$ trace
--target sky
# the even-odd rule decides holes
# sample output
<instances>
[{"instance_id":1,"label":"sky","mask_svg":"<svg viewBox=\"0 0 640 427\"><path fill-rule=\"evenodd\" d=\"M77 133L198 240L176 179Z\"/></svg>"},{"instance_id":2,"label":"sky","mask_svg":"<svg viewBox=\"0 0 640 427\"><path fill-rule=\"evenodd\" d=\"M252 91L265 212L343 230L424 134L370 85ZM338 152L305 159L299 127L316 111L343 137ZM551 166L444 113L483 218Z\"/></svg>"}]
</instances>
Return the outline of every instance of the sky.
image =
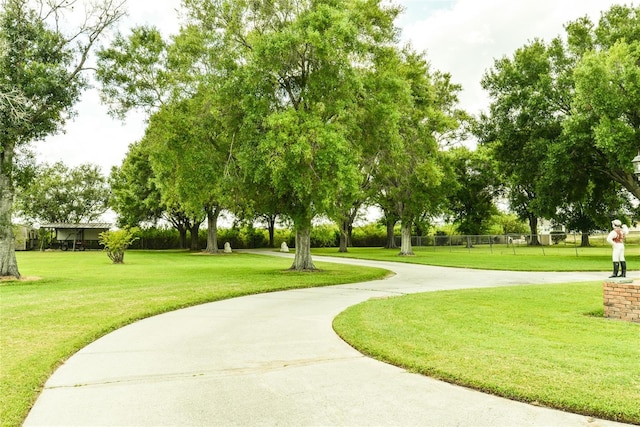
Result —
<instances>
[{"instance_id":1,"label":"sky","mask_svg":"<svg viewBox=\"0 0 640 427\"><path fill-rule=\"evenodd\" d=\"M564 25L586 15L596 23L601 14L615 4L636 5L628 0L392 0L406 9L396 22L402 31L402 43L410 43L416 51L425 52L432 69L450 73L454 82L463 86L459 95L460 107L475 115L488 108L489 100L479 84L483 74L493 66L495 60L512 56L515 50L537 38L547 41L564 34ZM65 133L49 137L32 145L39 163L61 161L72 167L87 163L99 165L104 175L108 175L112 167L121 165L131 143L138 141L144 134L146 116L140 112L130 112L124 122L109 117L105 106L101 105L98 89L86 90L76 108L77 116L65 126ZM156 25L166 36L177 33L179 26L178 13L180 0L129 0L127 17L120 22L117 30L126 33L130 27L140 25Z\"/></svg>"}]
</instances>

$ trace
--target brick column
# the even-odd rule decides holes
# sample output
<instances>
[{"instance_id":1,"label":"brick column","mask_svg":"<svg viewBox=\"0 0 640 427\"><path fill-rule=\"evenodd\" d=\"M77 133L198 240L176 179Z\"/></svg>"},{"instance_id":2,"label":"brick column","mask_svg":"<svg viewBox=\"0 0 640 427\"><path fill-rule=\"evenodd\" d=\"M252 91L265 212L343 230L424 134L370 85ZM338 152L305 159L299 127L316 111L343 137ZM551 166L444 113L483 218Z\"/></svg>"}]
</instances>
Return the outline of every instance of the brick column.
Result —
<instances>
[{"instance_id":1,"label":"brick column","mask_svg":"<svg viewBox=\"0 0 640 427\"><path fill-rule=\"evenodd\" d=\"M631 279L616 279L614 278L603 283L604 317L609 318L640 323L640 282L635 282Z\"/></svg>"}]
</instances>

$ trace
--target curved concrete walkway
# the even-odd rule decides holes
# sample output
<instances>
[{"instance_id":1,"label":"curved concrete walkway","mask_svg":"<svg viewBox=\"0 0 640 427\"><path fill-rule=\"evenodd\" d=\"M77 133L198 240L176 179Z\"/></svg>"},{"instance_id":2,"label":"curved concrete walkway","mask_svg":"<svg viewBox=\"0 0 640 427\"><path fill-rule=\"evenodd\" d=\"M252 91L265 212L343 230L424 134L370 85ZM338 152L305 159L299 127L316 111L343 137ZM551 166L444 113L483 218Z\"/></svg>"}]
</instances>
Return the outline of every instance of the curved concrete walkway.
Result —
<instances>
[{"instance_id":1,"label":"curved concrete walkway","mask_svg":"<svg viewBox=\"0 0 640 427\"><path fill-rule=\"evenodd\" d=\"M396 272L395 276L381 281L255 295L206 304L149 318L118 330L96 341L73 356L52 375L25 422L25 426L409 426L615 426L620 424L511 401L431 379L363 356L340 339L332 330L332 319L345 308L373 297L437 290L604 279L606 273L541 273L485 271L315 257L315 261L342 262L357 265L380 266Z\"/></svg>"}]
</instances>

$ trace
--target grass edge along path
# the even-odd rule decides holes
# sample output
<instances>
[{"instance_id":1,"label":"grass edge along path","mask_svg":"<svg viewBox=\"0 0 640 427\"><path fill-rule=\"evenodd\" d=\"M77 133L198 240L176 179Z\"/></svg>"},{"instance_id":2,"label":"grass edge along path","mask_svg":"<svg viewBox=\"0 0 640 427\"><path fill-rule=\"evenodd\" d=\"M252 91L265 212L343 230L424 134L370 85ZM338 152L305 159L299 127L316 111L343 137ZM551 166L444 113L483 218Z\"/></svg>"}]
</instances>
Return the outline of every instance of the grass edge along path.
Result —
<instances>
[{"instance_id":1,"label":"grass edge along path","mask_svg":"<svg viewBox=\"0 0 640 427\"><path fill-rule=\"evenodd\" d=\"M611 268L611 248L602 246L596 247L578 248L577 257L575 248L560 246L544 247L517 247L515 255L511 249L503 248L499 249L479 245L472 248L456 247L451 248L445 247L413 247L414 256L399 256L399 249L387 249L376 247L350 247L346 253L339 253L337 248L318 248L311 250L314 255L348 258L354 258L390 262L398 262L449 267L495 270L528 271L598 271L609 272ZM625 252L630 272L640 269L640 245L627 245Z\"/></svg>"},{"instance_id":2,"label":"grass edge along path","mask_svg":"<svg viewBox=\"0 0 640 427\"><path fill-rule=\"evenodd\" d=\"M433 292L370 300L348 308L334 319L334 330L347 342L363 354L417 373L514 400L615 421L640 424L640 324L604 319L602 312L602 284L589 282L554 285L539 285Z\"/></svg>"},{"instance_id":3,"label":"grass edge along path","mask_svg":"<svg viewBox=\"0 0 640 427\"><path fill-rule=\"evenodd\" d=\"M39 280L0 282L0 426L20 426L46 381L56 368L81 348L112 331L141 319L170 311L205 303L252 294L292 289L334 285L380 279L388 274L388 270L317 262L320 273L293 272L287 269L291 266L291 259L237 253L208 256L180 251L127 251L124 265L113 265L104 252L21 252L17 254L21 272L25 276L38 276Z\"/></svg>"}]
</instances>

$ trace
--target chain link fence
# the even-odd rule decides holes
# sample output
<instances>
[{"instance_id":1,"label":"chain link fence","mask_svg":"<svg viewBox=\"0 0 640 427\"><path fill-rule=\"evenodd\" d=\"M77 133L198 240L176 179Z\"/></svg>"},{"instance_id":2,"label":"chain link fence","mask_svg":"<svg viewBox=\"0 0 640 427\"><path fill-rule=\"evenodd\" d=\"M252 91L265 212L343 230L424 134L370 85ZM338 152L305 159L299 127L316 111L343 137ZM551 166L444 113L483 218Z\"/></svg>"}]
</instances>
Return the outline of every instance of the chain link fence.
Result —
<instances>
[{"instance_id":1,"label":"chain link fence","mask_svg":"<svg viewBox=\"0 0 640 427\"><path fill-rule=\"evenodd\" d=\"M578 257L578 248L585 247L588 241L588 246L609 246L606 240L608 232L592 233L586 236L579 233L569 233L555 232L557 233L535 235L529 234L481 235L451 235L441 234L422 236L412 236L412 247L431 248L435 251L455 251L466 250L470 251L475 248L481 248L488 249L492 254L494 250L503 252L508 251L515 254L520 250L529 253L533 250L540 250L544 255L546 250L575 248ZM631 231L624 241L628 245L640 245L640 231ZM401 237L395 235L396 245L400 247Z\"/></svg>"}]
</instances>

